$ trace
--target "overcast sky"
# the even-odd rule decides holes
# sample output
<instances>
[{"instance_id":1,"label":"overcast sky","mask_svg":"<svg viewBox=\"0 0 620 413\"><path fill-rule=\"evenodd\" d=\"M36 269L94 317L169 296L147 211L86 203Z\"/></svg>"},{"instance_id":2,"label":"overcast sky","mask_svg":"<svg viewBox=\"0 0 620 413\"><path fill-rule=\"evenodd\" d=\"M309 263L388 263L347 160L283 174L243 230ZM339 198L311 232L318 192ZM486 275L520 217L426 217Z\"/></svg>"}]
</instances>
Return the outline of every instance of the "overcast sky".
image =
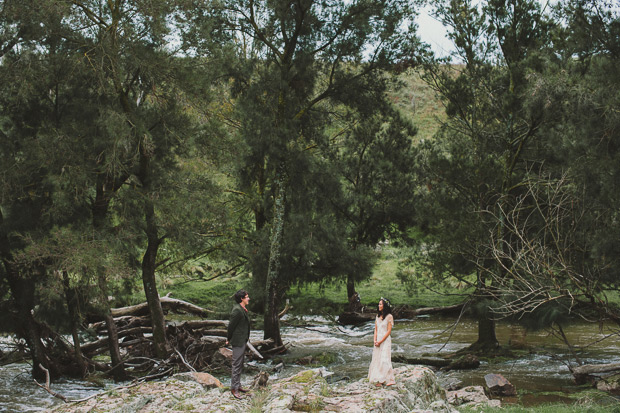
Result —
<instances>
[{"instance_id":1,"label":"overcast sky","mask_svg":"<svg viewBox=\"0 0 620 413\"><path fill-rule=\"evenodd\" d=\"M431 9L428 6L421 10L419 15L416 20L418 27L418 34L422 41L429 44L436 55L443 57L448 55L454 48L451 41L446 38L446 31L442 24L430 15L429 13Z\"/></svg>"}]
</instances>

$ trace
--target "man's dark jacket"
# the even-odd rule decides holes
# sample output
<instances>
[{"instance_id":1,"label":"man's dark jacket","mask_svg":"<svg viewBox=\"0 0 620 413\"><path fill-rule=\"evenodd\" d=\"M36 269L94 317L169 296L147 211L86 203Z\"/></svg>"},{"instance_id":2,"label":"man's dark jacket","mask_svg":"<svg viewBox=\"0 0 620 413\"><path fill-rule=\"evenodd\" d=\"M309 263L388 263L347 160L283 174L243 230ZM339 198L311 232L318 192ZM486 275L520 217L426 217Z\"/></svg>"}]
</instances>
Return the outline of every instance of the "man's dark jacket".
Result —
<instances>
[{"instance_id":1,"label":"man's dark jacket","mask_svg":"<svg viewBox=\"0 0 620 413\"><path fill-rule=\"evenodd\" d=\"M227 334L227 338L232 347L243 347L249 339L250 331L250 320L247 312L239 303L235 303L232 309Z\"/></svg>"}]
</instances>

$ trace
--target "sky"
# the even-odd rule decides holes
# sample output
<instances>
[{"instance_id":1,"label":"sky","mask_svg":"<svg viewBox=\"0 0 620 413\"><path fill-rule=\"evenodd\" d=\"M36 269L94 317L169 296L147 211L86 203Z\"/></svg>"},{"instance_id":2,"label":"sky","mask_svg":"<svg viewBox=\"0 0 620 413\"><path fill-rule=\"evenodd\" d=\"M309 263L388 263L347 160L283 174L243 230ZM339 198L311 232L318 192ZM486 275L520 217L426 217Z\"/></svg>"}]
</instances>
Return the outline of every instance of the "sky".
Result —
<instances>
[{"instance_id":1,"label":"sky","mask_svg":"<svg viewBox=\"0 0 620 413\"><path fill-rule=\"evenodd\" d=\"M454 50L453 44L447 37L447 33L441 22L440 22L430 15L431 8L427 6L420 11L419 15L416 19L418 26L418 34L422 41L429 44L437 56L444 57Z\"/></svg>"}]
</instances>

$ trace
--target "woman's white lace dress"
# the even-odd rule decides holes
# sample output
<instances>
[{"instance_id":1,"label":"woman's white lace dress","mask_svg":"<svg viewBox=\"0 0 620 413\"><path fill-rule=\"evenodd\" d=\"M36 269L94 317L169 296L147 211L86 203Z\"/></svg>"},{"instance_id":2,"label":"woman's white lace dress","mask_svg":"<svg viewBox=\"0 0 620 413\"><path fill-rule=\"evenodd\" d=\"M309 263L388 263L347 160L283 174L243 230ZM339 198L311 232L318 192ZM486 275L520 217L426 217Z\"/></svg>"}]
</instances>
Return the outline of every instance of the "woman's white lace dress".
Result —
<instances>
[{"instance_id":1,"label":"woman's white lace dress","mask_svg":"<svg viewBox=\"0 0 620 413\"><path fill-rule=\"evenodd\" d=\"M368 375L368 378L371 383L382 383L386 385L395 384L395 379L391 361L391 335L378 347L373 345L373 353ZM394 320L392 315L388 314L384 320L377 316L376 320L377 336L377 340L381 340L386 335L388 328L388 324L394 325Z\"/></svg>"}]
</instances>

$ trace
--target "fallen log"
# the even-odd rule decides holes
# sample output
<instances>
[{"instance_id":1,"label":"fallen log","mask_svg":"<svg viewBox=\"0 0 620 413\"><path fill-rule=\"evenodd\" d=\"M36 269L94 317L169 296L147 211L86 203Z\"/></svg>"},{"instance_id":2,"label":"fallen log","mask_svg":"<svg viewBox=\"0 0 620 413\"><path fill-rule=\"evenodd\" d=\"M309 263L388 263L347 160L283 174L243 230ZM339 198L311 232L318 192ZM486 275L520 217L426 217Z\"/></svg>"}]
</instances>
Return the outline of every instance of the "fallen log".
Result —
<instances>
[{"instance_id":1,"label":"fallen log","mask_svg":"<svg viewBox=\"0 0 620 413\"><path fill-rule=\"evenodd\" d=\"M435 314L449 314L458 313L462 311L464 304L458 304L456 305L440 307L426 307L414 309L410 309L406 307L400 309L396 309L393 311L395 318L413 318L420 315Z\"/></svg>"},{"instance_id":2,"label":"fallen log","mask_svg":"<svg viewBox=\"0 0 620 413\"><path fill-rule=\"evenodd\" d=\"M572 371L575 381L578 384L593 383L597 381L596 375L601 375L607 373L611 373L615 372L620 371L620 363L607 363L609 364L591 365L584 365L573 368Z\"/></svg>"},{"instance_id":3,"label":"fallen log","mask_svg":"<svg viewBox=\"0 0 620 413\"><path fill-rule=\"evenodd\" d=\"M608 363L610 364L590 365L584 365L573 368L573 374L578 374L582 375L586 374L607 373L616 371L620 371L620 363Z\"/></svg>"},{"instance_id":4,"label":"fallen log","mask_svg":"<svg viewBox=\"0 0 620 413\"><path fill-rule=\"evenodd\" d=\"M440 358L411 358L401 355L395 355L392 357L392 361L400 363L408 364L413 365L423 365L430 366L438 368L448 366L452 361Z\"/></svg>"},{"instance_id":5,"label":"fallen log","mask_svg":"<svg viewBox=\"0 0 620 413\"><path fill-rule=\"evenodd\" d=\"M99 349L107 346L108 341L108 337L104 337L96 341L83 344L81 347L82 351L86 354L95 354ZM152 333L152 327L137 327L132 329L122 330L118 332L118 339L125 337L136 334Z\"/></svg>"},{"instance_id":6,"label":"fallen log","mask_svg":"<svg viewBox=\"0 0 620 413\"><path fill-rule=\"evenodd\" d=\"M222 327L226 328L228 325L228 321L220 320L189 320L191 321L186 321L179 324L171 323L170 324L180 328L188 328L194 330L200 329L206 327Z\"/></svg>"},{"instance_id":7,"label":"fallen log","mask_svg":"<svg viewBox=\"0 0 620 413\"><path fill-rule=\"evenodd\" d=\"M165 296L160 298L161 305L164 310L171 310L175 312L181 312L188 313L204 317L214 312L185 301ZM111 309L111 314L113 317L149 315L148 303L145 302L140 304L126 307Z\"/></svg>"},{"instance_id":8,"label":"fallen log","mask_svg":"<svg viewBox=\"0 0 620 413\"><path fill-rule=\"evenodd\" d=\"M463 310L464 304L457 304L457 305L438 307L426 307L413 309L408 306L395 307L392 311L392 313L395 319L411 319L421 315L436 314L452 314L461 312ZM377 314L375 310L365 307L363 312L355 312L347 311L340 314L338 318L339 325L354 325L363 323L374 320Z\"/></svg>"},{"instance_id":9,"label":"fallen log","mask_svg":"<svg viewBox=\"0 0 620 413\"><path fill-rule=\"evenodd\" d=\"M150 316L122 316L114 318L115 325L120 329L123 328L130 328L144 326L151 326ZM95 330L99 334L107 334L107 330L106 325L104 320L99 322L91 323L89 328Z\"/></svg>"},{"instance_id":10,"label":"fallen log","mask_svg":"<svg viewBox=\"0 0 620 413\"><path fill-rule=\"evenodd\" d=\"M443 371L458 370L465 370L478 368L480 364L478 358L470 354L468 354L456 359L430 358L411 358L401 355L394 355L392 358L393 361L413 365L424 365L439 368Z\"/></svg>"},{"instance_id":11,"label":"fallen log","mask_svg":"<svg viewBox=\"0 0 620 413\"><path fill-rule=\"evenodd\" d=\"M340 314L338 318L338 323L342 325L355 325L365 323L374 320L376 316L376 312L370 313L349 312L345 312Z\"/></svg>"}]
</instances>

